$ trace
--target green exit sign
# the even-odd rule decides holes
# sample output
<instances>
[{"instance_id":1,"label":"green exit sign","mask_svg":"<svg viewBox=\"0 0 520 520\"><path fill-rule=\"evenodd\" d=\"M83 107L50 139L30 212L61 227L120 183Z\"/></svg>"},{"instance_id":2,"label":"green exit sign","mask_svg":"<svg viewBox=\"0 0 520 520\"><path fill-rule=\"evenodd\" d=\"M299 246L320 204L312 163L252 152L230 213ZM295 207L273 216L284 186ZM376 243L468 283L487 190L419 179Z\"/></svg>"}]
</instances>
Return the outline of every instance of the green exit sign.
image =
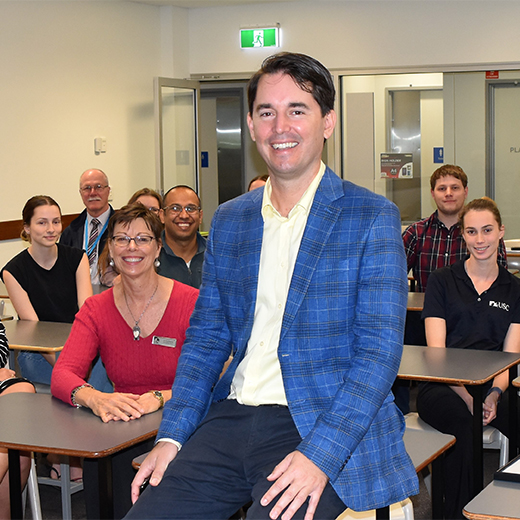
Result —
<instances>
[{"instance_id":1,"label":"green exit sign","mask_svg":"<svg viewBox=\"0 0 520 520\"><path fill-rule=\"evenodd\" d=\"M245 29L241 29L241 48L252 48L275 47L279 47L279 27L273 28L263 28Z\"/></svg>"}]
</instances>

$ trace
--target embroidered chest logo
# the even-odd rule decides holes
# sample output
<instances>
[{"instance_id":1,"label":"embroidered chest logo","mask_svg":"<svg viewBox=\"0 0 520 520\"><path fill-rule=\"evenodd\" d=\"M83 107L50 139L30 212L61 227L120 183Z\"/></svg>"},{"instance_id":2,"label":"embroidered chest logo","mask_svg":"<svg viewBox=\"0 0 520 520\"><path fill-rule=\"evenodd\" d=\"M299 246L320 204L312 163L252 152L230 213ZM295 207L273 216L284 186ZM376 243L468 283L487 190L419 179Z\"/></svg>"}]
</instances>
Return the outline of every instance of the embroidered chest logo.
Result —
<instances>
[{"instance_id":1,"label":"embroidered chest logo","mask_svg":"<svg viewBox=\"0 0 520 520\"><path fill-rule=\"evenodd\" d=\"M489 302L489 306L501 309L506 311L509 312L509 308L510 308L509 304L504 303L491 300Z\"/></svg>"}]
</instances>

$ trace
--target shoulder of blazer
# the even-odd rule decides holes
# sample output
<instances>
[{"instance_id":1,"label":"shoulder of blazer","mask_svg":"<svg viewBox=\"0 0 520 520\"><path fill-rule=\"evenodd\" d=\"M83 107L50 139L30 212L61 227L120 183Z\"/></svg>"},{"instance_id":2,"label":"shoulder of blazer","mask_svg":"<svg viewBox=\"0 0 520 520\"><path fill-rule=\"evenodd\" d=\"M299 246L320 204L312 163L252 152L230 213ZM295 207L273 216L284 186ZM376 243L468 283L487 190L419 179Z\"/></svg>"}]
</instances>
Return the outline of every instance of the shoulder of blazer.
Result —
<instances>
[{"instance_id":1,"label":"shoulder of blazer","mask_svg":"<svg viewBox=\"0 0 520 520\"><path fill-rule=\"evenodd\" d=\"M87 217L87 213L85 208L80 214L77 218L70 222L69 226L67 227L71 229L71 230L76 231L81 228L82 228L84 224Z\"/></svg>"}]
</instances>

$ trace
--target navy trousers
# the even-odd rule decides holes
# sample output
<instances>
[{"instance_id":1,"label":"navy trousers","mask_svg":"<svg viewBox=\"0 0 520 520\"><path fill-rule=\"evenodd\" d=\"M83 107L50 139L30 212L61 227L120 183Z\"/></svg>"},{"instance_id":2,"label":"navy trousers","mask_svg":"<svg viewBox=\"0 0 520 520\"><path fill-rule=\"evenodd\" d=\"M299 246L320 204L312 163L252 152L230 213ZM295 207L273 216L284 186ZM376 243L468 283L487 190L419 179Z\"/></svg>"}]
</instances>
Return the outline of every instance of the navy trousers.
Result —
<instances>
[{"instance_id":1,"label":"navy trousers","mask_svg":"<svg viewBox=\"0 0 520 520\"><path fill-rule=\"evenodd\" d=\"M297 447L301 440L287 407L279 406L263 406L255 407L240 405L234 399L212 404L205 419L169 466L160 484L156 487L148 486L125 519L212 520L226 520L242 506L253 501L247 512L247 520L268 520L270 511L276 502L276 498L266 507L260 506L260 499L272 484L266 478L280 461ZM325 488L314 516L315 520L334 520L346 507L329 483ZM292 518L296 520L304 518L308 503L307 501Z\"/></svg>"}]
</instances>

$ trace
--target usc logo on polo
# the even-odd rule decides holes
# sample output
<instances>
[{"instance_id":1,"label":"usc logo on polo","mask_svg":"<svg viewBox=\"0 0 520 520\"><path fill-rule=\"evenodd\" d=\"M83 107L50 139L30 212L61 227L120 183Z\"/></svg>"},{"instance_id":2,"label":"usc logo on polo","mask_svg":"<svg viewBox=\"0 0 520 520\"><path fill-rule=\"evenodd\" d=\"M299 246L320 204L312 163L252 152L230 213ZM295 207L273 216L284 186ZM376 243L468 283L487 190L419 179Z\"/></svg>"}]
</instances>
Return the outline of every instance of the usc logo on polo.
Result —
<instances>
[{"instance_id":1,"label":"usc logo on polo","mask_svg":"<svg viewBox=\"0 0 520 520\"><path fill-rule=\"evenodd\" d=\"M489 306L492 307L498 308L506 311L509 312L509 308L510 308L509 304L504 303L502 302L498 302L491 300L489 302Z\"/></svg>"}]
</instances>

